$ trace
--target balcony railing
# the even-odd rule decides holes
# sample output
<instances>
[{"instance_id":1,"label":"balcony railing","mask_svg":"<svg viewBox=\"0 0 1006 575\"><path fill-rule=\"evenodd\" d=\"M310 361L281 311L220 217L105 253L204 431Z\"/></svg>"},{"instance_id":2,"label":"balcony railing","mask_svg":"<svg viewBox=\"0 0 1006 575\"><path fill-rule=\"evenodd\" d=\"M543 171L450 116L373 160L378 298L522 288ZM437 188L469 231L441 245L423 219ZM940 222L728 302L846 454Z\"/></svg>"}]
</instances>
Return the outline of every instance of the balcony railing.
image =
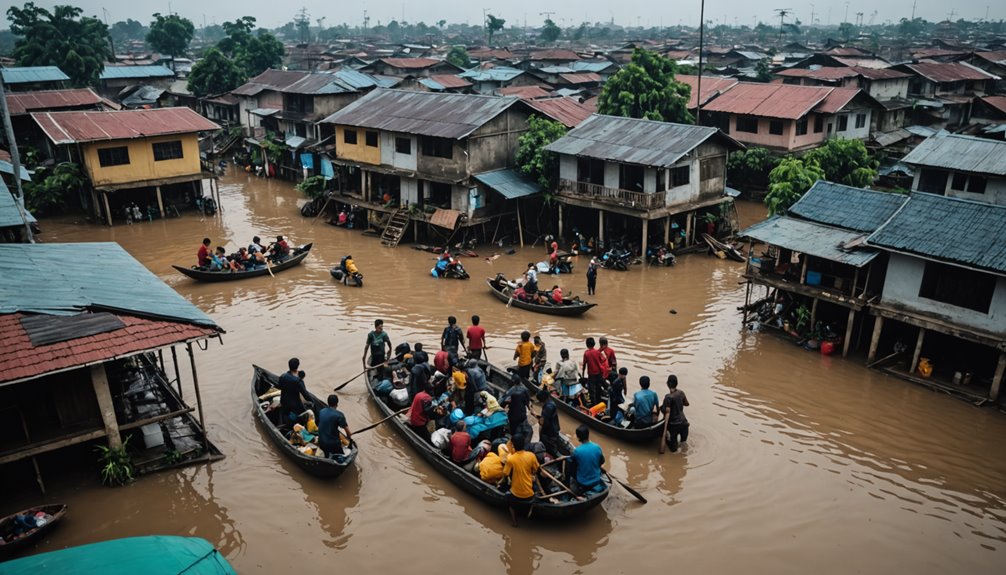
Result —
<instances>
[{"instance_id":1,"label":"balcony railing","mask_svg":"<svg viewBox=\"0 0 1006 575\"><path fill-rule=\"evenodd\" d=\"M580 197L636 209L645 210L661 208L665 206L665 192L647 193L607 187L587 182L559 179L558 194L573 197Z\"/></svg>"}]
</instances>

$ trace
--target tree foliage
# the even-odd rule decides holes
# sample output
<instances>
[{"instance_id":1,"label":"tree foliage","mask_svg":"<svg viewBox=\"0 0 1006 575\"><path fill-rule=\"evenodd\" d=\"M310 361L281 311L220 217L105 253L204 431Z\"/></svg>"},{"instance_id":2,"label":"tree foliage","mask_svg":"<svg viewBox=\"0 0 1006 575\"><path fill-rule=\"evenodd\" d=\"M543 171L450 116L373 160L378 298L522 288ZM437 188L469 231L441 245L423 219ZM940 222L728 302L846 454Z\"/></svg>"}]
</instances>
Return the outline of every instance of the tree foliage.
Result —
<instances>
[{"instance_id":1,"label":"tree foliage","mask_svg":"<svg viewBox=\"0 0 1006 575\"><path fill-rule=\"evenodd\" d=\"M226 56L230 57L243 69L246 76L250 77L255 76L270 68L278 67L281 63L285 52L282 43L271 33L261 30L254 34L256 18L245 16L232 22L226 22L222 25L227 36L217 44L217 48Z\"/></svg>"},{"instance_id":2,"label":"tree foliage","mask_svg":"<svg viewBox=\"0 0 1006 575\"><path fill-rule=\"evenodd\" d=\"M42 214L51 213L61 207L66 203L68 195L84 186L86 181L78 164L69 162L64 162L51 167L40 167L36 168L32 181L25 184L25 203L28 210L36 214Z\"/></svg>"},{"instance_id":3,"label":"tree foliage","mask_svg":"<svg viewBox=\"0 0 1006 575\"><path fill-rule=\"evenodd\" d=\"M19 66L57 66L68 75L75 86L83 86L96 83L106 61L110 61L113 55L109 41L108 26L95 18L81 17L82 9L72 6L56 5L51 12L28 1L22 8L10 7L7 11L7 18L10 23L11 31L19 37L15 45L13 54Z\"/></svg>"},{"instance_id":4,"label":"tree foliage","mask_svg":"<svg viewBox=\"0 0 1006 575\"><path fill-rule=\"evenodd\" d=\"M503 30L505 23L505 19L499 18L489 13L486 17L485 26L488 36L488 43L491 48L492 44L492 38L495 32Z\"/></svg>"},{"instance_id":5,"label":"tree foliage","mask_svg":"<svg viewBox=\"0 0 1006 575\"><path fill-rule=\"evenodd\" d=\"M244 73L244 69L222 53L218 48L212 47L205 53L204 57L193 66L188 79L188 88L197 98L230 91L244 83L247 78Z\"/></svg>"},{"instance_id":6,"label":"tree foliage","mask_svg":"<svg viewBox=\"0 0 1006 575\"><path fill-rule=\"evenodd\" d=\"M802 197L805 192L811 188L816 181L825 178L824 172L814 160L800 159L789 156L780 161L777 167L772 170L769 177L770 182L769 189L764 201L768 209L769 215L783 214L791 206Z\"/></svg>"},{"instance_id":7,"label":"tree foliage","mask_svg":"<svg viewBox=\"0 0 1006 575\"><path fill-rule=\"evenodd\" d=\"M146 37L147 43L160 53L169 55L173 61L175 57L184 55L195 33L193 22L176 14L163 15L159 13L155 13Z\"/></svg>"},{"instance_id":8,"label":"tree foliage","mask_svg":"<svg viewBox=\"0 0 1006 575\"><path fill-rule=\"evenodd\" d=\"M561 36L561 28L550 19L546 19L540 35L543 42L548 43L553 43Z\"/></svg>"},{"instance_id":9,"label":"tree foliage","mask_svg":"<svg viewBox=\"0 0 1006 575\"><path fill-rule=\"evenodd\" d=\"M132 40L144 40L147 33L147 29L141 22L131 19L124 21L120 21L113 23L110 29L110 34L114 44L119 46L123 45Z\"/></svg>"},{"instance_id":10,"label":"tree foliage","mask_svg":"<svg viewBox=\"0 0 1006 575\"><path fill-rule=\"evenodd\" d=\"M691 123L695 120L687 108L691 90L690 86L675 80L676 68L675 63L662 55L637 48L633 53L631 62L611 77L602 89L598 104L598 111L603 114L681 123Z\"/></svg>"},{"instance_id":11,"label":"tree foliage","mask_svg":"<svg viewBox=\"0 0 1006 575\"><path fill-rule=\"evenodd\" d=\"M451 47L445 58L447 62L459 67L467 69L471 66L471 63L467 52L463 46L456 45Z\"/></svg>"},{"instance_id":12,"label":"tree foliage","mask_svg":"<svg viewBox=\"0 0 1006 575\"><path fill-rule=\"evenodd\" d=\"M566 134L567 128L559 122L533 115L529 119L529 128L518 140L519 147L515 159L517 166L522 173L533 178L546 190L552 190L558 167L556 155L543 149L548 145Z\"/></svg>"},{"instance_id":13,"label":"tree foliage","mask_svg":"<svg viewBox=\"0 0 1006 575\"><path fill-rule=\"evenodd\" d=\"M863 187L871 185L878 175L879 162L869 152L861 140L843 140L831 139L823 146L815 149L804 155L804 159L815 162L821 169L828 181L856 187Z\"/></svg>"},{"instance_id":14,"label":"tree foliage","mask_svg":"<svg viewBox=\"0 0 1006 575\"><path fill-rule=\"evenodd\" d=\"M732 186L740 188L766 188L769 183L769 173L780 163L780 157L773 154L766 148L760 147L751 147L746 150L730 153L727 164L727 173L728 183Z\"/></svg>"}]
</instances>

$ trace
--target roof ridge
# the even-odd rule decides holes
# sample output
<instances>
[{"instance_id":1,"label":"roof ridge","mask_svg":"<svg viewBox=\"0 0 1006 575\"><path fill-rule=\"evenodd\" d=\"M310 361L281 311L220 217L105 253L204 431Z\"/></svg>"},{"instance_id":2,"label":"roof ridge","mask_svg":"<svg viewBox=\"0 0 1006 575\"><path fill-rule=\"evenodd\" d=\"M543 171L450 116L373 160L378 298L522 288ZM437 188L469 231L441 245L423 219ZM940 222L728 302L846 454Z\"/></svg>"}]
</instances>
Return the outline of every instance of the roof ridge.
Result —
<instances>
[{"instance_id":1,"label":"roof ridge","mask_svg":"<svg viewBox=\"0 0 1006 575\"><path fill-rule=\"evenodd\" d=\"M947 201L961 203L971 204L984 207L995 210L1001 210L1006 211L1006 206L971 199L952 196L948 196L919 191L911 191L909 194L909 200L913 197L920 197L924 199L938 199L938 201Z\"/></svg>"},{"instance_id":2,"label":"roof ridge","mask_svg":"<svg viewBox=\"0 0 1006 575\"><path fill-rule=\"evenodd\" d=\"M692 128L699 128L712 131L718 131L719 129L714 127L691 124L686 124L675 122L668 122L661 120L655 120L643 118L634 118L630 117L596 113L593 113L585 122L590 120L592 117L607 118L645 123L651 123L664 124Z\"/></svg>"}]
</instances>

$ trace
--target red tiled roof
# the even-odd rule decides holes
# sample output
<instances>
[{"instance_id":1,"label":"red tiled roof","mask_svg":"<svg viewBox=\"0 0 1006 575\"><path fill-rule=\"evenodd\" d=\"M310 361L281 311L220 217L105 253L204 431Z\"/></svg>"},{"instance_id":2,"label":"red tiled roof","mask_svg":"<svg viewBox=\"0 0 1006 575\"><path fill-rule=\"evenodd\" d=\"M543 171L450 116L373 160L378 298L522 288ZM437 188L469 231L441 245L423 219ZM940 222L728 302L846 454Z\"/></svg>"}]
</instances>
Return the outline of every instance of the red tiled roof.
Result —
<instances>
[{"instance_id":1,"label":"red tiled roof","mask_svg":"<svg viewBox=\"0 0 1006 575\"><path fill-rule=\"evenodd\" d=\"M510 86L501 88L496 91L497 94L503 96L515 96L521 99L526 100L545 97L549 96L549 92L540 86L535 85L533 86Z\"/></svg>"},{"instance_id":2,"label":"red tiled roof","mask_svg":"<svg viewBox=\"0 0 1006 575\"><path fill-rule=\"evenodd\" d=\"M1005 114L1006 114L1006 96L987 96L980 99L984 102L984 103L996 109Z\"/></svg>"},{"instance_id":3,"label":"red tiled roof","mask_svg":"<svg viewBox=\"0 0 1006 575\"><path fill-rule=\"evenodd\" d=\"M109 140L132 139L152 136L210 131L220 129L218 125L186 107L141 110L99 111L45 112L31 114L50 140L57 145L62 144Z\"/></svg>"},{"instance_id":4,"label":"red tiled roof","mask_svg":"<svg viewBox=\"0 0 1006 575\"><path fill-rule=\"evenodd\" d=\"M601 79L599 74L590 72L584 73L577 73L559 74L559 78L569 84L574 84L599 83Z\"/></svg>"},{"instance_id":5,"label":"red tiled roof","mask_svg":"<svg viewBox=\"0 0 1006 575\"><path fill-rule=\"evenodd\" d=\"M549 98L530 100L526 101L528 105L555 120L570 128L574 128L589 117L594 111L572 98L564 97L558 98Z\"/></svg>"},{"instance_id":6,"label":"red tiled roof","mask_svg":"<svg viewBox=\"0 0 1006 575\"><path fill-rule=\"evenodd\" d=\"M845 107L860 91L859 89L849 88L839 88L837 87L832 89L823 101L814 108L815 112L826 114L831 114L836 113Z\"/></svg>"},{"instance_id":7,"label":"red tiled roof","mask_svg":"<svg viewBox=\"0 0 1006 575\"><path fill-rule=\"evenodd\" d=\"M0 314L0 382L9 382L37 377L49 373L95 364L138 352L160 348L173 344L216 335L217 330L186 323L142 319L135 316L116 314L126 327L112 331L46 345L34 346L20 321L24 313Z\"/></svg>"},{"instance_id":8,"label":"red tiled roof","mask_svg":"<svg viewBox=\"0 0 1006 575\"><path fill-rule=\"evenodd\" d=\"M703 106L712 98L738 84L737 79L712 76L704 76L702 79L702 96L701 100ZM691 93L688 108L691 109L698 107L699 98L698 89L698 76L694 75L677 75L676 79L681 82L688 84L691 88Z\"/></svg>"},{"instance_id":9,"label":"red tiled roof","mask_svg":"<svg viewBox=\"0 0 1006 575\"><path fill-rule=\"evenodd\" d=\"M464 88L472 86L472 84L466 80L455 75L447 74L431 74L429 78L447 89L458 88Z\"/></svg>"},{"instance_id":10,"label":"red tiled roof","mask_svg":"<svg viewBox=\"0 0 1006 575\"><path fill-rule=\"evenodd\" d=\"M532 61L545 60L550 60L573 61L581 59L577 53L570 50L562 49L549 49L545 50L538 50L530 52L528 59Z\"/></svg>"},{"instance_id":11,"label":"red tiled roof","mask_svg":"<svg viewBox=\"0 0 1006 575\"><path fill-rule=\"evenodd\" d=\"M63 108L70 108L100 104L104 100L89 88L77 89L55 90L11 93L7 93L6 97L9 111L11 115L20 115L37 110L53 110Z\"/></svg>"},{"instance_id":12,"label":"red tiled roof","mask_svg":"<svg viewBox=\"0 0 1006 575\"><path fill-rule=\"evenodd\" d=\"M429 58L382 58L381 62L385 63L392 67L410 69L420 69L430 67L443 62L440 60Z\"/></svg>"},{"instance_id":13,"label":"red tiled roof","mask_svg":"<svg viewBox=\"0 0 1006 575\"><path fill-rule=\"evenodd\" d=\"M708 111L786 119L800 119L824 100L834 88L802 86L779 84L769 84L740 82L705 105L703 109Z\"/></svg>"}]
</instances>

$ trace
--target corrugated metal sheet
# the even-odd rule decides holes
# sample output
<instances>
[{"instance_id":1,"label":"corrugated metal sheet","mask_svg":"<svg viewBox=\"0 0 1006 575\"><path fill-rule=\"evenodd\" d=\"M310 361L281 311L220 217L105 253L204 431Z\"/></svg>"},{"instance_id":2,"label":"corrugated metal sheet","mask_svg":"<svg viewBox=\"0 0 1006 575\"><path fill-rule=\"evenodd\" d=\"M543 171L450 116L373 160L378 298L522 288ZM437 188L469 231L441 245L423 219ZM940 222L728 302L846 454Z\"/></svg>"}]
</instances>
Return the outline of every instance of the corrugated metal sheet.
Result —
<instances>
[{"instance_id":1,"label":"corrugated metal sheet","mask_svg":"<svg viewBox=\"0 0 1006 575\"><path fill-rule=\"evenodd\" d=\"M0 228L24 226L24 224L14 197L4 181L0 178ZM26 209L25 213L29 223L36 223L35 218Z\"/></svg>"},{"instance_id":2,"label":"corrugated metal sheet","mask_svg":"<svg viewBox=\"0 0 1006 575\"><path fill-rule=\"evenodd\" d=\"M803 117L823 101L834 88L801 86L781 84L769 84L740 82L704 106L703 111L719 112L785 119L798 119Z\"/></svg>"},{"instance_id":3,"label":"corrugated metal sheet","mask_svg":"<svg viewBox=\"0 0 1006 575\"><path fill-rule=\"evenodd\" d=\"M127 79L148 78L174 77L174 72L165 66L157 65L134 66L128 65L122 66L120 65L106 65L99 76L99 80Z\"/></svg>"},{"instance_id":4,"label":"corrugated metal sheet","mask_svg":"<svg viewBox=\"0 0 1006 575\"><path fill-rule=\"evenodd\" d=\"M877 132L872 135L873 140L882 147L887 147L911 137L913 135L906 130L899 128L886 132Z\"/></svg>"},{"instance_id":5,"label":"corrugated metal sheet","mask_svg":"<svg viewBox=\"0 0 1006 575\"><path fill-rule=\"evenodd\" d=\"M447 74L435 74L427 78L419 81L434 89L461 89L473 86L470 82L455 75ZM435 88L432 86L439 86L439 88Z\"/></svg>"},{"instance_id":6,"label":"corrugated metal sheet","mask_svg":"<svg viewBox=\"0 0 1006 575\"><path fill-rule=\"evenodd\" d=\"M952 170L1006 176L1006 142L941 132L925 140L901 160L905 163Z\"/></svg>"},{"instance_id":7,"label":"corrugated metal sheet","mask_svg":"<svg viewBox=\"0 0 1006 575\"><path fill-rule=\"evenodd\" d=\"M571 50L559 49L547 49L543 50L537 50L530 52L528 59L532 61L550 60L561 61L575 61L581 59L577 53Z\"/></svg>"},{"instance_id":8,"label":"corrugated metal sheet","mask_svg":"<svg viewBox=\"0 0 1006 575\"><path fill-rule=\"evenodd\" d=\"M321 122L353 126L396 132L457 139L467 136L517 102L517 98L478 95L378 89L371 92Z\"/></svg>"},{"instance_id":9,"label":"corrugated metal sheet","mask_svg":"<svg viewBox=\"0 0 1006 575\"><path fill-rule=\"evenodd\" d=\"M466 71L457 76L467 79L473 82L507 82L512 80L525 72L522 70L506 67L495 67L484 69L474 69Z\"/></svg>"},{"instance_id":10,"label":"corrugated metal sheet","mask_svg":"<svg viewBox=\"0 0 1006 575\"><path fill-rule=\"evenodd\" d=\"M1006 96L987 96L980 99L984 102L984 103L997 110L1005 114L1006 114Z\"/></svg>"},{"instance_id":11,"label":"corrugated metal sheet","mask_svg":"<svg viewBox=\"0 0 1006 575\"><path fill-rule=\"evenodd\" d=\"M510 86L497 89L496 93L502 96L514 96L526 100L540 98L549 96L549 92L540 86Z\"/></svg>"},{"instance_id":12,"label":"corrugated metal sheet","mask_svg":"<svg viewBox=\"0 0 1006 575\"><path fill-rule=\"evenodd\" d=\"M443 62L440 60L429 58L384 58L379 61L393 67L404 69L421 69L430 67Z\"/></svg>"},{"instance_id":13,"label":"corrugated metal sheet","mask_svg":"<svg viewBox=\"0 0 1006 575\"><path fill-rule=\"evenodd\" d=\"M9 85L42 82L68 81L69 77L61 70L55 66L34 66L28 67L0 68L4 83Z\"/></svg>"},{"instance_id":14,"label":"corrugated metal sheet","mask_svg":"<svg viewBox=\"0 0 1006 575\"><path fill-rule=\"evenodd\" d=\"M370 75L351 69L345 68L335 72L311 72L278 70L270 69L251 79L230 93L240 96L254 96L266 90L284 93L310 95L326 95L355 92L378 86L378 81Z\"/></svg>"},{"instance_id":15,"label":"corrugated metal sheet","mask_svg":"<svg viewBox=\"0 0 1006 575\"><path fill-rule=\"evenodd\" d=\"M457 210L440 208L431 215L429 222L430 224L452 230L456 228L458 220L463 214Z\"/></svg>"},{"instance_id":16,"label":"corrugated metal sheet","mask_svg":"<svg viewBox=\"0 0 1006 575\"><path fill-rule=\"evenodd\" d=\"M610 68L615 67L615 64L609 61L594 62L592 61L575 61L567 64L568 67L575 71L579 71L599 73L609 69Z\"/></svg>"},{"instance_id":17,"label":"corrugated metal sheet","mask_svg":"<svg viewBox=\"0 0 1006 575\"><path fill-rule=\"evenodd\" d=\"M1002 65L1006 62L1006 50L1000 50L1002 51L997 51L975 52L975 56L991 63Z\"/></svg>"},{"instance_id":18,"label":"corrugated metal sheet","mask_svg":"<svg viewBox=\"0 0 1006 575\"><path fill-rule=\"evenodd\" d=\"M6 97L9 111L12 116L24 114L31 111L45 110L96 105L102 103L102 98L89 88L73 89L7 93Z\"/></svg>"},{"instance_id":19,"label":"corrugated metal sheet","mask_svg":"<svg viewBox=\"0 0 1006 575\"><path fill-rule=\"evenodd\" d=\"M850 103L860 91L859 89L845 88L835 87L823 101L814 108L815 112L826 114L833 114L838 112Z\"/></svg>"},{"instance_id":20,"label":"corrugated metal sheet","mask_svg":"<svg viewBox=\"0 0 1006 575\"><path fill-rule=\"evenodd\" d=\"M907 64L905 66L926 79L935 82L975 81L986 80L999 80L999 77L988 73L974 66L961 62L952 63L929 63Z\"/></svg>"},{"instance_id":21,"label":"corrugated metal sheet","mask_svg":"<svg viewBox=\"0 0 1006 575\"><path fill-rule=\"evenodd\" d=\"M560 74L559 78L566 83L575 85L580 84L599 83L601 80L600 75L596 73L586 72L587 73L564 74Z\"/></svg>"},{"instance_id":22,"label":"corrugated metal sheet","mask_svg":"<svg viewBox=\"0 0 1006 575\"><path fill-rule=\"evenodd\" d=\"M59 145L64 144L107 140L130 139L160 135L176 134L218 130L219 126L190 109L185 107L142 110L50 112L32 113L33 118L53 143Z\"/></svg>"},{"instance_id":23,"label":"corrugated metal sheet","mask_svg":"<svg viewBox=\"0 0 1006 575\"><path fill-rule=\"evenodd\" d=\"M900 210L867 239L868 244L875 246L975 268L1006 276L1006 206L1002 206L936 195L914 192Z\"/></svg>"},{"instance_id":24,"label":"corrugated metal sheet","mask_svg":"<svg viewBox=\"0 0 1006 575\"><path fill-rule=\"evenodd\" d=\"M532 195L540 192L541 188L537 183L525 178L512 169L502 169L480 174L474 174L474 178L488 187L496 191L508 199L515 199Z\"/></svg>"},{"instance_id":25,"label":"corrugated metal sheet","mask_svg":"<svg viewBox=\"0 0 1006 575\"><path fill-rule=\"evenodd\" d=\"M819 180L794 204L788 210L788 214L819 223L859 232L872 233L893 215L902 205L908 199L907 195L863 189Z\"/></svg>"},{"instance_id":26,"label":"corrugated metal sheet","mask_svg":"<svg viewBox=\"0 0 1006 575\"><path fill-rule=\"evenodd\" d=\"M701 102L703 106L713 98L730 89L738 84L738 79L713 76L703 76L702 81L702 94ZM699 107L698 80L698 76L694 75L677 75L675 80L685 83L691 87L690 99L688 106L690 110Z\"/></svg>"},{"instance_id":27,"label":"corrugated metal sheet","mask_svg":"<svg viewBox=\"0 0 1006 575\"><path fill-rule=\"evenodd\" d=\"M618 162L657 167L670 167L686 154L713 136L719 135L729 144L741 149L742 146L723 134L716 128L601 115L593 115L563 137L544 148L556 153L595 158Z\"/></svg>"},{"instance_id":28,"label":"corrugated metal sheet","mask_svg":"<svg viewBox=\"0 0 1006 575\"><path fill-rule=\"evenodd\" d=\"M0 159L0 172L13 176L14 172L13 165L10 160ZM22 181L31 181L32 172L28 170L22 164L20 167ZM1 149L0 152L4 152ZM8 153L7 157L9 157Z\"/></svg>"},{"instance_id":29,"label":"corrugated metal sheet","mask_svg":"<svg viewBox=\"0 0 1006 575\"><path fill-rule=\"evenodd\" d=\"M863 267L880 254L878 250L867 248L859 248L851 250L845 250L840 247L863 236L863 234L784 216L774 216L737 233L741 237L747 237L770 244L831 261L856 267Z\"/></svg>"},{"instance_id":30,"label":"corrugated metal sheet","mask_svg":"<svg viewBox=\"0 0 1006 575\"><path fill-rule=\"evenodd\" d=\"M861 67L877 69L885 69L890 67L891 63L885 60L878 58L861 58L839 57L833 57L834 60L840 64L851 67Z\"/></svg>"},{"instance_id":31,"label":"corrugated metal sheet","mask_svg":"<svg viewBox=\"0 0 1006 575\"><path fill-rule=\"evenodd\" d=\"M88 309L99 309L124 312L143 317L187 322L216 328L213 320L163 282L116 243L76 243L72 244L0 244L0 278L0 313L24 312L62 315L78 313Z\"/></svg>"},{"instance_id":32,"label":"corrugated metal sheet","mask_svg":"<svg viewBox=\"0 0 1006 575\"><path fill-rule=\"evenodd\" d=\"M560 122L568 128L573 128L579 125L585 120L593 114L592 110L584 106L573 98L561 97L557 98L544 98L526 101L528 105L552 119Z\"/></svg>"}]
</instances>

